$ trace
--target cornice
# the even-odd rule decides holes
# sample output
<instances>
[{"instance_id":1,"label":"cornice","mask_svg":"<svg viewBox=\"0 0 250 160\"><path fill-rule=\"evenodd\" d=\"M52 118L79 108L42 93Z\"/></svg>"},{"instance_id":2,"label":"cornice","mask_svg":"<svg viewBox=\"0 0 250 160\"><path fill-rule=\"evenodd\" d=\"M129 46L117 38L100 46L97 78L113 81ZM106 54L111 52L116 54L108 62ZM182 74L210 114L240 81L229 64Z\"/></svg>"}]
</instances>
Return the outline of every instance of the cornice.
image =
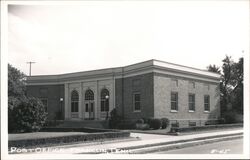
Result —
<instances>
[{"instance_id":1,"label":"cornice","mask_svg":"<svg viewBox=\"0 0 250 160\"><path fill-rule=\"evenodd\" d=\"M49 75L35 76L27 77L27 85L48 84L62 84L66 83L73 82L89 81L99 79L103 79L116 78L114 79L130 77L143 74L150 73L159 73L168 75L177 75L181 77L186 77L194 79L203 80L214 82L220 82L220 75L215 73L189 67L178 65L171 63L155 60L150 60L143 62L139 63L130 65L123 67L111 68L96 70L81 72L71 73L56 75Z\"/></svg>"}]
</instances>

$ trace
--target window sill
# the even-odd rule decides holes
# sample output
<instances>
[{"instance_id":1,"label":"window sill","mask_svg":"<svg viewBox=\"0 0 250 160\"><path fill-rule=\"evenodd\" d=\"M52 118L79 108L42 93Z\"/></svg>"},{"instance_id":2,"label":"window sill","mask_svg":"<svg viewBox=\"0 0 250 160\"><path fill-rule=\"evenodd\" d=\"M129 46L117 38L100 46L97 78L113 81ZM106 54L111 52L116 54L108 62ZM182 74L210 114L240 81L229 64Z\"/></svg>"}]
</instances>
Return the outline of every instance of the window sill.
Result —
<instances>
[{"instance_id":1,"label":"window sill","mask_svg":"<svg viewBox=\"0 0 250 160\"><path fill-rule=\"evenodd\" d=\"M210 113L210 111L204 111L204 113Z\"/></svg>"},{"instance_id":2,"label":"window sill","mask_svg":"<svg viewBox=\"0 0 250 160\"><path fill-rule=\"evenodd\" d=\"M196 112L194 110L190 110L187 112L191 113Z\"/></svg>"},{"instance_id":3,"label":"window sill","mask_svg":"<svg viewBox=\"0 0 250 160\"><path fill-rule=\"evenodd\" d=\"M173 113L177 113L179 111L175 110L172 110L169 112Z\"/></svg>"}]
</instances>

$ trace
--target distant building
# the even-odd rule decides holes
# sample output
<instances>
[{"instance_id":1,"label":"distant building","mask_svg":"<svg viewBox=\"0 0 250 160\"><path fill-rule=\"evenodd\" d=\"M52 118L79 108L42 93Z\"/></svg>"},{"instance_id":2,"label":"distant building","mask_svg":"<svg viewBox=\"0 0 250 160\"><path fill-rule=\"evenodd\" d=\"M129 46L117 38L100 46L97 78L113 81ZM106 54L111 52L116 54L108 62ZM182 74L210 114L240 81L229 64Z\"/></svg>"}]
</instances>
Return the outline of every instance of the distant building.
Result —
<instances>
[{"instance_id":1,"label":"distant building","mask_svg":"<svg viewBox=\"0 0 250 160\"><path fill-rule=\"evenodd\" d=\"M172 123L179 122L180 125L203 125L209 120L215 120L219 118L220 112L219 85L220 75L212 72L174 64L156 60L151 60L123 67L105 69L81 72L56 75L32 76L27 78L27 83L28 95L40 98L45 105L50 119L61 118L67 120L105 120L113 108L117 109L119 115L126 119L135 120L142 118L169 118Z\"/></svg>"}]
</instances>

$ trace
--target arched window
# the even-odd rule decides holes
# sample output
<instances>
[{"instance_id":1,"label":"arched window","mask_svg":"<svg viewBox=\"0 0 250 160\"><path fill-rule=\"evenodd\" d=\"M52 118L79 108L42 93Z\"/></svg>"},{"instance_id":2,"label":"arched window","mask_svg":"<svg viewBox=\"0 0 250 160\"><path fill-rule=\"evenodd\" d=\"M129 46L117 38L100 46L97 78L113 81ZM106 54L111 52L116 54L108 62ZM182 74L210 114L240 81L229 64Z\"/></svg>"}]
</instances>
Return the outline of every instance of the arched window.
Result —
<instances>
[{"instance_id":1,"label":"arched window","mask_svg":"<svg viewBox=\"0 0 250 160\"><path fill-rule=\"evenodd\" d=\"M101 92L101 112L105 112L109 111L109 97L110 99L109 95L109 91L106 89L102 89Z\"/></svg>"},{"instance_id":2,"label":"arched window","mask_svg":"<svg viewBox=\"0 0 250 160\"><path fill-rule=\"evenodd\" d=\"M85 100L94 100L94 94L92 90L88 89L85 93Z\"/></svg>"},{"instance_id":3,"label":"arched window","mask_svg":"<svg viewBox=\"0 0 250 160\"><path fill-rule=\"evenodd\" d=\"M71 93L71 112L78 112L79 97L79 95L77 91L75 90L74 89Z\"/></svg>"}]
</instances>

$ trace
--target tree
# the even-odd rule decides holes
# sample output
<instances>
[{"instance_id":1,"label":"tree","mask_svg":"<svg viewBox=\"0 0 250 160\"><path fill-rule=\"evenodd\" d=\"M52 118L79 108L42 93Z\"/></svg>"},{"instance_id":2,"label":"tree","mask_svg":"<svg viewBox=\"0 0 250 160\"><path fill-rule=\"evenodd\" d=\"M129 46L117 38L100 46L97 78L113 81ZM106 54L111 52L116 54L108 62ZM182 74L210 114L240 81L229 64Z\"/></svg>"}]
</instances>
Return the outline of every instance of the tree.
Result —
<instances>
[{"instance_id":1,"label":"tree","mask_svg":"<svg viewBox=\"0 0 250 160\"><path fill-rule=\"evenodd\" d=\"M17 97L21 97L25 96L25 88L26 90L25 83L25 77L26 75L16 68L9 64L8 65L8 96Z\"/></svg>"},{"instance_id":2,"label":"tree","mask_svg":"<svg viewBox=\"0 0 250 160\"><path fill-rule=\"evenodd\" d=\"M210 65L207 67L208 71L218 73L222 72L220 70L220 69L221 68L215 65Z\"/></svg>"},{"instance_id":3,"label":"tree","mask_svg":"<svg viewBox=\"0 0 250 160\"><path fill-rule=\"evenodd\" d=\"M25 93L26 89L25 84L25 74L21 72L21 71L9 64L8 65L8 108L11 109L12 109L18 105L22 101L26 99Z\"/></svg>"},{"instance_id":4,"label":"tree","mask_svg":"<svg viewBox=\"0 0 250 160\"><path fill-rule=\"evenodd\" d=\"M23 132L36 131L40 129L44 123L46 119L46 115L44 106L40 100L36 98L28 97L26 96L26 92L25 79L26 75L16 68L9 64L8 65L8 128L9 132Z\"/></svg>"},{"instance_id":5,"label":"tree","mask_svg":"<svg viewBox=\"0 0 250 160\"><path fill-rule=\"evenodd\" d=\"M41 101L40 100L36 98L31 98L29 97L24 100L23 100L19 103L12 109L9 108L9 119L8 117L9 122L9 126L8 128L9 132L26 132L39 131L41 128L45 123L47 117L47 113L45 112L45 108Z\"/></svg>"},{"instance_id":6,"label":"tree","mask_svg":"<svg viewBox=\"0 0 250 160\"><path fill-rule=\"evenodd\" d=\"M243 58L240 58L238 62L236 64L229 56L225 56L227 57L223 60L223 64L222 68L223 72L222 77L221 91L223 103L222 104L224 111L232 109L240 113L243 113Z\"/></svg>"},{"instance_id":7,"label":"tree","mask_svg":"<svg viewBox=\"0 0 250 160\"><path fill-rule=\"evenodd\" d=\"M221 111L222 115L229 111L231 112L234 111L240 114L243 114L243 58L240 58L238 62L234 62L230 56L226 56L222 61L223 63L222 67L222 71L220 71L219 67L218 67L214 65L210 65L207 67L209 71L220 73L221 72L220 92L221 100Z\"/></svg>"}]
</instances>

